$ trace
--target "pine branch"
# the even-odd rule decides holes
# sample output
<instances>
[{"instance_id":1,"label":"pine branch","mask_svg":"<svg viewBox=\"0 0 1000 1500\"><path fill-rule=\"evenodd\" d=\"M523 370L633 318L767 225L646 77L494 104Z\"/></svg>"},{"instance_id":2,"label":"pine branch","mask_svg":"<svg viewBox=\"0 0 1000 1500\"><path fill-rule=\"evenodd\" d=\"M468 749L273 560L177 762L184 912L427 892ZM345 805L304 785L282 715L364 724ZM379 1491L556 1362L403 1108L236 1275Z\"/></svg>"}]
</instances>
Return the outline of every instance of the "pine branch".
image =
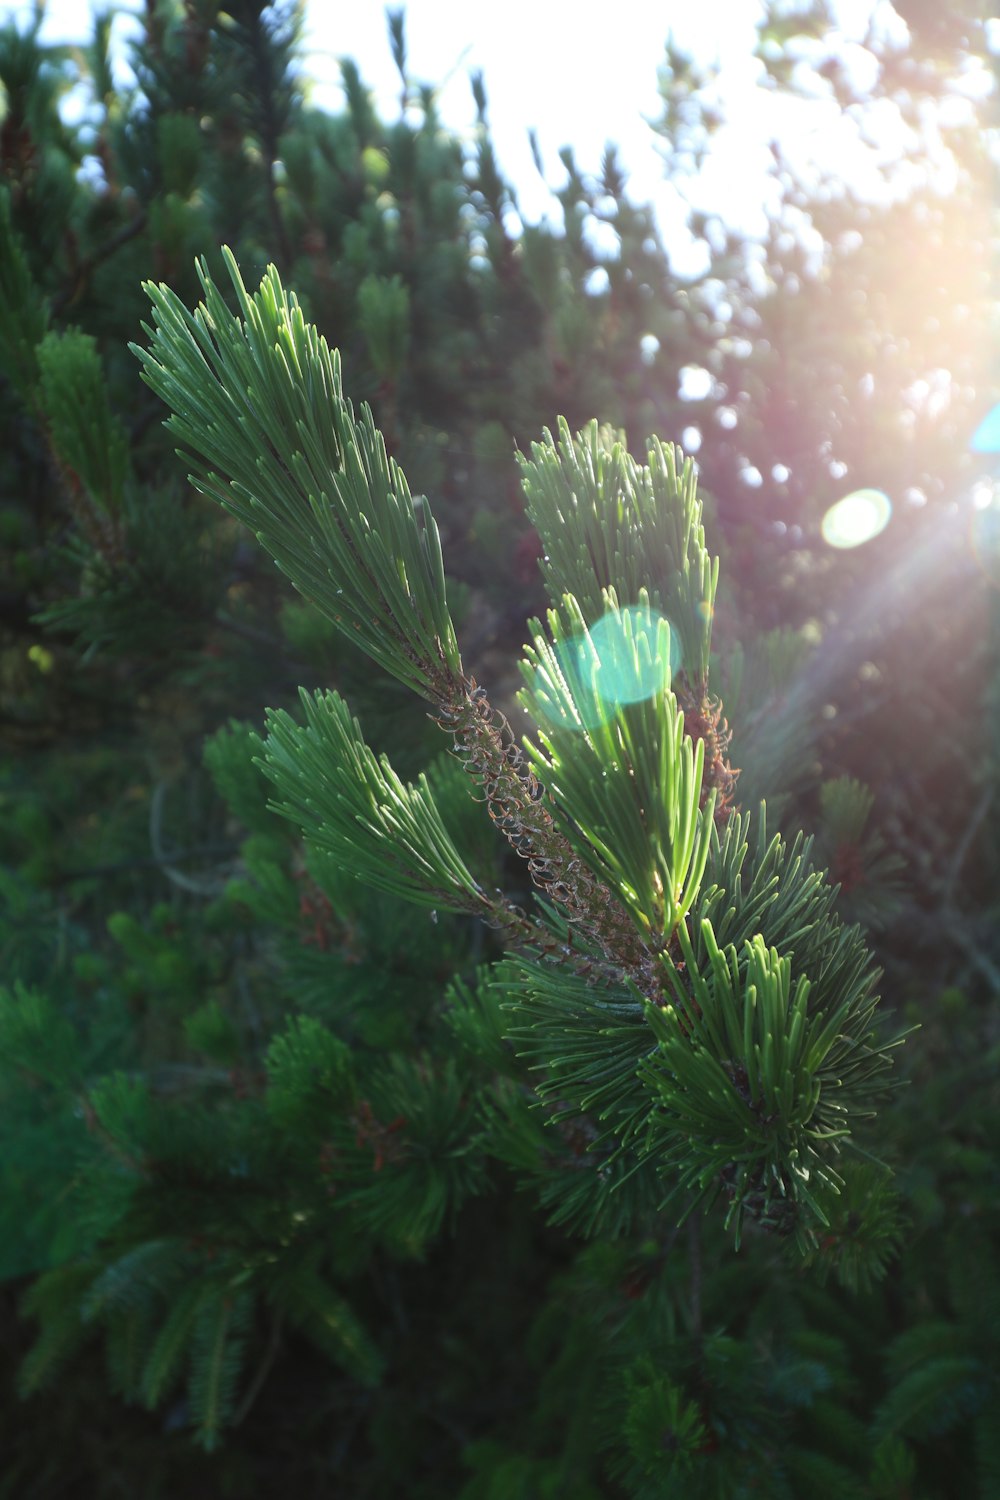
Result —
<instances>
[{"instance_id":1,"label":"pine branch","mask_svg":"<svg viewBox=\"0 0 1000 1500\"><path fill-rule=\"evenodd\" d=\"M246 1291L215 1287L212 1295L204 1299L194 1325L190 1373L188 1390L200 1442L208 1452L218 1447L223 1426L230 1422L235 1405L235 1390L242 1365L244 1349L252 1314L252 1300Z\"/></svg>"},{"instance_id":2,"label":"pine branch","mask_svg":"<svg viewBox=\"0 0 1000 1500\"><path fill-rule=\"evenodd\" d=\"M546 428L541 444L532 444L532 458L519 457L529 518L541 537L545 554L541 568L553 606L560 607L564 594L573 594L589 627L605 614L604 590L614 588L623 605L632 605L645 593L652 609L667 616L680 646L673 665L693 683L707 683L713 614L720 564L707 553L694 465L673 446L650 439L645 467L637 464L616 437L592 422L575 438L564 419L559 420L557 442Z\"/></svg>"},{"instance_id":3,"label":"pine branch","mask_svg":"<svg viewBox=\"0 0 1000 1500\"><path fill-rule=\"evenodd\" d=\"M404 476L387 452L366 405L358 417L342 393L339 356L305 319L296 298L286 296L274 267L251 298L230 252L223 251L242 317L233 316L202 261L198 268L206 299L192 315L168 287L145 284L157 319L149 350L131 346L143 365L143 377L174 411L166 424L192 454L194 485L248 524L294 585L378 663L420 694L434 698L461 674L461 662L446 599L439 536L425 499L411 497Z\"/></svg>"},{"instance_id":4,"label":"pine branch","mask_svg":"<svg viewBox=\"0 0 1000 1500\"><path fill-rule=\"evenodd\" d=\"M158 322L149 352L135 347L146 380L175 410L167 424L196 455L195 484L249 524L299 589L355 638L375 660L434 702L441 723L486 791L491 814L507 839L527 861L533 882L562 906L573 923L646 992L655 991L654 963L614 897L553 820L536 778L522 775L522 756L476 684L464 676L445 597L440 544L426 502L411 501L404 477L386 452L366 407L358 421L341 391L339 359L304 321L296 299L287 297L272 267L254 298L248 296L229 252L226 259L243 317L231 315L202 263L199 269L206 300L192 316L168 288L147 286ZM471 876L458 881L487 918L509 926L510 913L474 894ZM428 904L444 903L451 879L428 894ZM412 870L398 873L412 899L418 887ZM291 734L289 727L276 719L272 731Z\"/></svg>"},{"instance_id":5,"label":"pine branch","mask_svg":"<svg viewBox=\"0 0 1000 1500\"><path fill-rule=\"evenodd\" d=\"M178 1292L148 1352L140 1383L140 1394L148 1409L152 1410L158 1405L180 1377L185 1357L189 1351L194 1327L207 1294L207 1290L202 1280L194 1280Z\"/></svg>"},{"instance_id":6,"label":"pine branch","mask_svg":"<svg viewBox=\"0 0 1000 1500\"><path fill-rule=\"evenodd\" d=\"M578 834L576 849L602 882L616 892L655 953L665 949L697 894L708 855L714 799L701 803L704 745L685 736L683 717L670 690L670 631L664 618L654 619L645 592L640 590L638 608L621 611L614 590L603 592L607 629L598 646L573 596L567 594L562 611L549 611L551 645L532 621L534 640L522 670L526 684L520 699L541 728L532 756L551 784L558 805L571 817Z\"/></svg>"},{"instance_id":7,"label":"pine branch","mask_svg":"<svg viewBox=\"0 0 1000 1500\"><path fill-rule=\"evenodd\" d=\"M336 692L312 695L301 693L307 725L301 730L286 713L270 714L261 767L274 783L280 796L273 809L296 823L314 846L334 851L343 865L368 884L433 908L485 914L491 905L461 857L441 819L425 774L414 784L402 784L384 755L378 760L363 740L359 724Z\"/></svg>"},{"instance_id":8,"label":"pine branch","mask_svg":"<svg viewBox=\"0 0 1000 1500\"><path fill-rule=\"evenodd\" d=\"M809 841L768 840L763 810L752 852L749 816L729 817L735 779L721 707L708 688L708 662L718 563L707 553L692 468L654 440L641 467L593 424L575 439L564 424L522 464L532 513L547 549L546 576L556 604L527 649L521 700L539 728L524 752L480 685L464 672L447 604L438 534L424 500L413 500L366 407L357 419L341 388L339 362L270 269L252 298L225 252L241 315L233 316L201 263L205 300L192 315L166 287L149 288L157 325L141 358L144 378L174 409L167 425L194 455L194 483L251 526L293 582L376 662L424 697L483 796L491 821L521 858L548 909L539 923L484 887L462 860L425 777L407 785L371 750L338 694L305 696L306 727L273 713L261 763L277 789L277 806L324 856L375 887L430 907L475 914L504 933L524 956L505 972L512 1006L533 1017L531 1028L512 1024L543 1071L534 1091L556 1125L587 1137L577 1166L560 1173L526 1127L512 1151L543 1165L543 1197L563 1221L621 1224L682 1192L692 1205L726 1194L736 1235L749 1215L811 1247L843 1180L834 1165L855 1120L870 1115L894 1046L875 1034L875 976L857 932L839 926L823 874L808 865ZM436 1219L401 1166L364 1208L373 1226L392 1211L411 1214L414 1235Z\"/></svg>"},{"instance_id":9,"label":"pine branch","mask_svg":"<svg viewBox=\"0 0 1000 1500\"><path fill-rule=\"evenodd\" d=\"M625 973L643 989L653 983L652 959L619 902L585 865L579 853L555 821L550 798L515 741L505 717L490 705L485 690L470 679L439 708L436 721L451 735L463 764L486 794L486 806L492 821L517 854L526 860L533 885L560 906L568 921L603 953L612 972ZM493 918L501 928L521 924L508 904L502 903ZM542 936L536 929L533 941Z\"/></svg>"}]
</instances>

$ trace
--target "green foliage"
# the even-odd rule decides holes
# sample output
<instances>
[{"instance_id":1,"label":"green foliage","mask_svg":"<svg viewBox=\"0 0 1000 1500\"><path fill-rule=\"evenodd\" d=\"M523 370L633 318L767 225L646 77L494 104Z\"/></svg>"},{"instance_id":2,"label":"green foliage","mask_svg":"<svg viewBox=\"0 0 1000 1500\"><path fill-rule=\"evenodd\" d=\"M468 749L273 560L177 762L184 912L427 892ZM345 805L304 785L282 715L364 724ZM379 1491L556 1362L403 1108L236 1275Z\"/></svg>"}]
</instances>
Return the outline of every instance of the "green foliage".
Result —
<instances>
[{"instance_id":1,"label":"green foliage","mask_svg":"<svg viewBox=\"0 0 1000 1500\"><path fill-rule=\"evenodd\" d=\"M913 1483L916 1476L916 1461L911 1448L901 1439L890 1437L879 1443L875 1449L869 1486L876 1497L891 1497L904 1493Z\"/></svg>"},{"instance_id":2,"label":"green foliage","mask_svg":"<svg viewBox=\"0 0 1000 1500\"><path fill-rule=\"evenodd\" d=\"M689 935L701 966L709 960L706 921L718 945L732 944L740 954L766 923L774 945L788 950L807 973L824 973L831 994L841 1001L858 985L864 983L863 996L876 983L860 928L843 926L834 913L835 893L812 860L814 840L799 833L787 844L780 835L769 833L766 806L760 806L754 835L749 812L731 818L722 834L713 840L698 906L694 909Z\"/></svg>"},{"instance_id":3,"label":"green foliage","mask_svg":"<svg viewBox=\"0 0 1000 1500\"><path fill-rule=\"evenodd\" d=\"M897 1381L890 1396L876 1414L875 1431L879 1437L889 1434L915 1438L949 1431L971 1415L976 1415L982 1408L990 1388L989 1375L978 1360L968 1356L943 1357L939 1356L908 1372Z\"/></svg>"},{"instance_id":4,"label":"green foliage","mask_svg":"<svg viewBox=\"0 0 1000 1500\"><path fill-rule=\"evenodd\" d=\"M237 820L248 830L271 838L275 833L275 820L265 809L266 782L252 759L258 739L251 725L232 720L205 740L203 748L204 763L220 796Z\"/></svg>"},{"instance_id":5,"label":"green foliage","mask_svg":"<svg viewBox=\"0 0 1000 1500\"><path fill-rule=\"evenodd\" d=\"M41 1334L21 1365L18 1384L20 1394L28 1396L50 1384L64 1363L81 1348L88 1338L88 1330L81 1316L80 1298L87 1292L94 1275L94 1266L79 1262L57 1268L38 1278L25 1296L22 1306L24 1315L38 1318L42 1324Z\"/></svg>"},{"instance_id":6,"label":"green foliage","mask_svg":"<svg viewBox=\"0 0 1000 1500\"><path fill-rule=\"evenodd\" d=\"M564 420L559 426L558 446L548 431L542 444L532 444L532 459L520 458L529 516L544 547L543 573L552 603L559 608L565 593L574 595L586 624L591 627L606 613L606 590L613 589L623 608L644 599L652 609L668 618L677 639L672 665L694 681L707 678L719 562L707 553L693 463L672 446L651 439L644 466L638 465L621 442L593 422L575 438Z\"/></svg>"},{"instance_id":7,"label":"green foliage","mask_svg":"<svg viewBox=\"0 0 1000 1500\"><path fill-rule=\"evenodd\" d=\"M764 1222L795 1224L794 1205L803 1200L821 1225L828 1222L822 1199L839 1191L840 1178L828 1160L829 1147L849 1133L850 1091L868 1092L871 1074L888 1066L888 1058L871 1046L873 998L851 995L832 1009L810 994L813 986L807 975L799 975L792 989L792 960L767 947L760 936L747 946L742 967L734 946L721 951L707 922L702 930L712 978L696 971L693 946L682 937L686 977L674 979L676 1003L648 1017L660 1044L656 1057L645 1065L645 1074L683 1143L664 1154L664 1173L677 1176L677 1191L717 1192L721 1181L732 1203L730 1215L739 1239L743 1211L758 1193L755 1211Z\"/></svg>"},{"instance_id":8,"label":"green foliage","mask_svg":"<svg viewBox=\"0 0 1000 1500\"><path fill-rule=\"evenodd\" d=\"M302 1016L272 1042L267 1058L268 1076L267 1108L291 1132L309 1126L315 1131L320 1130L333 1109L341 1109L352 1100L355 1092L349 1049L316 1020Z\"/></svg>"},{"instance_id":9,"label":"green foliage","mask_svg":"<svg viewBox=\"0 0 1000 1500\"><path fill-rule=\"evenodd\" d=\"M440 672L459 669L458 649L445 598L439 535L425 501L415 502L365 406L358 420L342 393L339 359L305 318L296 298L287 298L274 268L251 299L230 254L227 264L243 318L233 318L203 263L198 267L206 301L192 316L167 286L148 287L157 322L151 351L136 349L148 384L174 409L169 428L193 453L198 466L193 482L250 526L297 588L362 645L375 661L419 691L430 693Z\"/></svg>"},{"instance_id":10,"label":"green foliage","mask_svg":"<svg viewBox=\"0 0 1000 1500\"><path fill-rule=\"evenodd\" d=\"M36 347L40 380L39 397L46 413L51 441L60 461L84 487L91 504L112 517L120 512L128 470L127 438L121 423L113 418L94 338L75 329L61 333L49 332Z\"/></svg>"},{"instance_id":11,"label":"green foliage","mask_svg":"<svg viewBox=\"0 0 1000 1500\"><path fill-rule=\"evenodd\" d=\"M185 1019L184 1026L185 1037L192 1049L219 1063L235 1063L239 1054L239 1036L231 1017L224 1011L218 1001L214 1000L207 1003Z\"/></svg>"},{"instance_id":12,"label":"green foliage","mask_svg":"<svg viewBox=\"0 0 1000 1500\"><path fill-rule=\"evenodd\" d=\"M280 1293L280 1305L291 1321L332 1363L368 1389L377 1385L383 1373L384 1361L376 1344L348 1303L334 1290L312 1263L294 1265L285 1286L276 1286L275 1291Z\"/></svg>"},{"instance_id":13,"label":"green foliage","mask_svg":"<svg viewBox=\"0 0 1000 1500\"><path fill-rule=\"evenodd\" d=\"M694 741L670 690L671 630L637 576L640 563L659 557L675 589L703 704L717 567L707 556L690 472L678 482L675 460L654 444L641 471L592 426L585 440L537 449L527 485L541 488L535 508L575 541L552 567L562 586L581 581L593 615L599 586L601 615L591 623L569 587L549 617L551 644L534 624L521 701L540 727L532 758L545 783L517 776L519 752L507 752L482 689L466 687L456 646L433 661L428 622L448 619L439 547L408 607L425 654L414 681L444 704L440 719L486 784L490 811L516 847L527 846L537 880L558 829L576 852L557 891L571 916L597 901L590 932L614 925L613 902L621 901L639 930L641 947L626 969L646 1004L654 1057L633 1058L631 1037L610 1093L620 1097L636 1075L655 1099L635 1171L647 1163L677 1179L670 1193L715 1197L725 1185L738 1243L745 1213L796 1234L804 1249L828 1220L822 1197L840 1191L832 1157L869 1106L873 1079L889 1062L873 1030L874 995L862 948L828 916L789 930L789 905L819 902L816 874L800 880L794 851L784 888L765 881L753 922L796 946L796 984L791 988L792 961L754 928L721 950L706 909L700 914L698 947L684 924L706 872L714 834L715 793L701 794L709 722L702 710ZM384 450L370 423L358 429L340 391L337 364L271 269L252 303L230 258L244 322L231 317L202 265L206 302L193 318L164 288L149 289L160 321L152 355L139 351L149 380L176 408L171 422L195 448L209 448L226 471L201 483L224 504L245 493L254 512L250 478L233 418L220 402L227 375L261 404L256 420L269 435L274 475L301 469L306 416L318 432L318 415L303 404L314 390L332 403L330 468L351 476L352 489L337 492L337 511L305 485L311 511L325 519L326 581L320 589L322 544L311 536L315 603L356 588L357 538L365 529L382 579L369 603L403 642L404 620L397 591L386 589L386 558L399 551L399 581L414 569L416 522L402 547L398 505L387 502L386 473L360 456ZM370 751L340 695L302 696L308 725L299 730L287 714L272 715L263 765L279 790L277 808L338 863L380 888L432 906L491 914L490 904L445 831L425 779L409 788ZM268 538L281 558L288 538L302 533L302 490L275 487ZM744 844L719 860L708 900L737 918ZM614 565L638 607L626 610L601 576ZM595 894L574 891L582 861L598 880ZM605 958L615 965L625 953L605 940ZM406 481L392 469L393 483L408 508ZM605 563L593 563L599 536ZM769 857L784 860L779 838Z\"/></svg>"},{"instance_id":14,"label":"green foliage","mask_svg":"<svg viewBox=\"0 0 1000 1500\"><path fill-rule=\"evenodd\" d=\"M370 275L360 285L358 291L358 312L360 328L366 340L373 367L382 380L393 383L398 379L406 356L409 340L409 292L399 276L388 279Z\"/></svg>"},{"instance_id":15,"label":"green foliage","mask_svg":"<svg viewBox=\"0 0 1000 1500\"><path fill-rule=\"evenodd\" d=\"M201 131L198 122L188 115L177 113L164 113L157 121L159 167L165 192L189 200L195 188L201 163L202 151Z\"/></svg>"},{"instance_id":16,"label":"green foliage","mask_svg":"<svg viewBox=\"0 0 1000 1500\"><path fill-rule=\"evenodd\" d=\"M155 1409L170 1393L181 1376L186 1355L191 1345L194 1327L206 1298L208 1289L201 1281L194 1281L176 1290L169 1310L151 1345L139 1383L139 1391L142 1402L150 1409Z\"/></svg>"},{"instance_id":17,"label":"green foliage","mask_svg":"<svg viewBox=\"0 0 1000 1500\"><path fill-rule=\"evenodd\" d=\"M17 982L12 991L0 990L0 1065L5 1069L23 1069L35 1079L55 1089L72 1087L80 1080L80 1060L76 1034L71 1023L46 996Z\"/></svg>"},{"instance_id":18,"label":"green foliage","mask_svg":"<svg viewBox=\"0 0 1000 1500\"><path fill-rule=\"evenodd\" d=\"M222 1428L232 1414L235 1404L237 1383L242 1365L243 1346L250 1318L252 1302L245 1292L220 1288L214 1297L203 1299L193 1326L190 1381L188 1388L194 1422L201 1442L209 1452L220 1442Z\"/></svg>"},{"instance_id":19,"label":"green foliage","mask_svg":"<svg viewBox=\"0 0 1000 1500\"><path fill-rule=\"evenodd\" d=\"M360 727L338 694L301 695L307 723L303 730L285 713L270 716L262 765L275 785L279 799L274 808L299 826L309 844L333 853L341 866L372 886L436 908L478 912L486 907L485 898L446 830L425 774L415 786L402 784L384 755L378 761L362 738Z\"/></svg>"},{"instance_id":20,"label":"green foliage","mask_svg":"<svg viewBox=\"0 0 1000 1500\"><path fill-rule=\"evenodd\" d=\"M868 827L874 803L874 793L855 778L841 777L825 781L820 789L821 823L819 833L820 848L829 866L831 881L839 885L841 894L840 907L855 920L861 920L870 928L883 926L898 908L904 862L900 856L888 849L882 833Z\"/></svg>"},{"instance_id":21,"label":"green foliage","mask_svg":"<svg viewBox=\"0 0 1000 1500\"><path fill-rule=\"evenodd\" d=\"M722 679L727 711L739 726L740 798L744 806L754 807L765 798L773 816L780 818L793 796L806 790L814 777L815 705L809 679L810 644L802 632L785 627L757 635L749 642L736 641L725 663Z\"/></svg>"},{"instance_id":22,"label":"green foliage","mask_svg":"<svg viewBox=\"0 0 1000 1500\"><path fill-rule=\"evenodd\" d=\"M562 612L549 611L550 645L536 621L523 672L527 686L520 699L540 727L533 759L557 806L578 833L577 852L628 907L639 929L659 947L665 947L695 898L707 858L714 803L712 798L700 809L704 747L684 737L684 720L670 691L670 627L662 617L654 621L644 589L636 610L621 610L614 589L604 594L606 633L598 646L573 595L567 594Z\"/></svg>"},{"instance_id":23,"label":"green foliage","mask_svg":"<svg viewBox=\"0 0 1000 1500\"><path fill-rule=\"evenodd\" d=\"M44 336L48 320L48 313L31 274L27 258L12 227L9 195L0 191L0 367L22 398L30 401L34 396L39 373L37 349Z\"/></svg>"},{"instance_id":24,"label":"green foliage","mask_svg":"<svg viewBox=\"0 0 1000 1500\"><path fill-rule=\"evenodd\" d=\"M912 15L909 45L868 37L883 105L954 164L954 193L921 188L911 160L886 204L809 191L776 145L766 242L691 211L705 275L678 276L611 148L594 176L566 149L561 231L518 223L490 135L483 79L471 144L442 129L434 87L412 79L401 13L389 17L400 110L383 121L356 65L344 64L344 112L313 109L297 67L298 6L171 4L139 17L131 86L114 91L104 16L89 50L46 48L37 23L1 32L0 346L5 427L0 572L0 909L3 1322L2 1496L317 1493L555 1497L992 1497L997 1488L996 921L990 760L971 734L991 659L989 528L976 526L977 571L952 513L980 472L962 446L993 379L967 337L989 323L988 234L968 188L987 160L971 90L989 65L980 27ZM777 90L796 92L811 66L863 130L866 113L829 22L806 10L765 18L758 62ZM727 100L698 62L670 47L661 81L674 186L711 159ZM836 556L820 541L819 518L855 483L884 484L895 509L884 537ZM167 392L203 498L186 485L128 349L152 279L157 330L143 360L148 384ZM201 309L194 254L229 242L232 294L203 272ZM59 118L60 97L89 78L94 93L78 125ZM895 1060L910 1089L885 1092L901 1022L923 1028ZM520 711L514 662L546 587L553 614L530 625ZM245 522L312 602L296 601ZM708 375L706 397L691 401L684 368ZM248 296L234 262L265 280Z\"/></svg>"},{"instance_id":25,"label":"green foliage","mask_svg":"<svg viewBox=\"0 0 1000 1500\"><path fill-rule=\"evenodd\" d=\"M883 1278L903 1246L905 1221L889 1170L881 1164L862 1160L844 1160L839 1167L840 1184L837 1196L827 1200L828 1232L821 1237L813 1259L820 1273L833 1269L839 1281L853 1293L870 1290L873 1283Z\"/></svg>"},{"instance_id":26,"label":"green foliage","mask_svg":"<svg viewBox=\"0 0 1000 1500\"><path fill-rule=\"evenodd\" d=\"M706 1444L708 1434L696 1404L686 1398L676 1385L650 1366L630 1372L627 1378L625 1392L627 1411L623 1434L631 1458L632 1472L628 1476L633 1493L643 1494L650 1481L654 1481L660 1494L690 1493L692 1472L697 1466L697 1456Z\"/></svg>"}]
</instances>

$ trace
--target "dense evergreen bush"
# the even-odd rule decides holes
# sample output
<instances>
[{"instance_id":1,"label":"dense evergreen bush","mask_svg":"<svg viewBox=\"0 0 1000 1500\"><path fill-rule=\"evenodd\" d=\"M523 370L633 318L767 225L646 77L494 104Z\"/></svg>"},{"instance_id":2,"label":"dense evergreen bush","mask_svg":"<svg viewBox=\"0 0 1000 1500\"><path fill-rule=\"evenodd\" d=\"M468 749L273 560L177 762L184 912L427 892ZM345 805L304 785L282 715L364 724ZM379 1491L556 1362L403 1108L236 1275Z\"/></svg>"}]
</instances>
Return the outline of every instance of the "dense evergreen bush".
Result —
<instances>
[{"instance_id":1,"label":"dense evergreen bush","mask_svg":"<svg viewBox=\"0 0 1000 1500\"><path fill-rule=\"evenodd\" d=\"M563 232L522 224L494 157L481 78L472 144L442 129L433 90L410 78L401 15L388 24L402 89L399 118L380 120L352 63L341 116L309 107L300 70L297 7L148 6L131 91L112 87L105 17L86 56L42 48L34 28L0 32L0 422L0 712L5 754L0 788L3 1371L0 1495L363 1495L843 1497L931 1500L998 1493L995 785L995 562L983 458L967 448L990 393L992 166L973 80L992 69L980 18L906 6L907 39L872 25L877 101L914 127L888 199L801 179L776 151L777 201L764 243L692 208L705 274L676 276L649 211L632 205L613 150L594 181L564 152ZM759 60L775 90L828 86L848 119L869 111L820 5L762 22ZM726 105L695 62L669 48L662 78L668 172L693 192ZM894 497L892 526L853 553L824 548L819 523L844 490L875 483ZM93 97L79 125L62 122L59 95L83 76ZM978 480L975 547L957 521ZM707 395L691 401L682 370L708 372ZM697 481L673 443L698 449Z\"/></svg>"}]
</instances>

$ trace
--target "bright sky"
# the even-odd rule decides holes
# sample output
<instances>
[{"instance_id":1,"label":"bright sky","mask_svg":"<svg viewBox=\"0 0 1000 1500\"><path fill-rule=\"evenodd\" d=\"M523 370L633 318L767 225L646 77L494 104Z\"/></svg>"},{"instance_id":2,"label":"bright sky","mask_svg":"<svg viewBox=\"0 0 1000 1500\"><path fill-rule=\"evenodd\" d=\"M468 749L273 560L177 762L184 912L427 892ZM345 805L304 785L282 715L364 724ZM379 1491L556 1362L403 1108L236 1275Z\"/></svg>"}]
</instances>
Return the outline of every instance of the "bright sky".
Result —
<instances>
[{"instance_id":1,"label":"bright sky","mask_svg":"<svg viewBox=\"0 0 1000 1500\"><path fill-rule=\"evenodd\" d=\"M647 200L661 190L663 175L654 135L646 122L662 113L656 79L671 29L677 46L714 59L721 49L731 63L746 62L754 42L758 0L709 0L697 8L687 0L620 0L598 26L581 23L582 6L565 0L507 0L505 5L469 5L466 0L410 0L406 6L409 71L416 80L444 85L439 95L443 117L456 129L475 121L468 75L477 68L483 72L489 103L489 116L499 160L516 187L523 216L533 221L551 210L551 199L532 162L527 131L535 127L548 177L558 182L563 176L558 149L571 143L584 170L598 172L606 143L614 141L629 169L634 198ZM398 77L390 57L382 5L361 5L335 19L322 2L307 6L315 76L325 82L319 99L335 101L336 57L345 53L356 58L381 107L391 115L398 99Z\"/></svg>"},{"instance_id":2,"label":"bright sky","mask_svg":"<svg viewBox=\"0 0 1000 1500\"><path fill-rule=\"evenodd\" d=\"M898 153L904 143L885 118L882 151L863 148L829 92L803 101L779 96L761 86L761 64L752 54L762 0L617 0L597 26L583 23L580 0L506 0L504 5L469 4L467 0L409 0L405 7L410 79L438 86L441 115L451 129L471 132L475 117L468 75L477 68L484 73L492 132L501 169L514 186L522 216L529 221L559 217L559 208L532 164L528 128L536 129L547 179L556 186L565 178L557 151L570 143L584 172L599 173L605 144L614 141L629 175L629 194L634 201L654 203L677 272L698 271L682 227L686 211L675 190L666 185L656 137L646 122L662 113L656 80L669 33L678 48L718 67L717 88L726 119L698 188L698 207L718 212L750 234L763 233L765 211L774 207L775 184L767 180L770 140L779 136L791 164L802 169L814 160L850 179L855 190L884 191L877 169L878 155ZM384 5L373 0L344 5L307 0L307 73L315 80L314 101L333 110L342 105L337 58L353 57L382 114L392 119L398 109L399 80L390 55ZM887 0L835 0L838 30L817 46L846 58L861 83L878 65L861 44L870 22L888 36L906 29ZM93 0L48 0L43 40L84 41L92 31ZM115 39L122 60L143 0L119 0ZM33 9L28 0L3 5L0 10L25 22Z\"/></svg>"},{"instance_id":3,"label":"bright sky","mask_svg":"<svg viewBox=\"0 0 1000 1500\"><path fill-rule=\"evenodd\" d=\"M437 85L442 118L455 130L471 129L476 117L468 78L475 69L483 71L489 102L489 116L501 169L515 185L522 214L531 222L559 211L532 163L527 130L536 129L548 178L557 184L565 176L557 152L570 143L583 170L598 173L605 144L614 141L629 172L633 199L647 201L662 194L663 174L654 136L646 121L661 112L656 79L670 30L680 48L725 61L729 87L746 81L759 0L706 0L698 7L685 0L616 0L613 26L605 16L598 27L582 24L577 0L507 0L504 5L469 4L466 0L410 0L405 5L409 73L415 81ZM353 57L381 112L392 118L398 107L399 79L390 55L384 5L372 0L346 5L306 0L308 71L315 81L314 102L332 109L342 106L338 57ZM48 0L42 38L53 42L84 41L91 34L94 0ZM128 17L141 9L141 0L119 0L114 37L123 58L127 38L139 29ZM34 8L28 0L5 6L0 6L25 23Z\"/></svg>"}]
</instances>

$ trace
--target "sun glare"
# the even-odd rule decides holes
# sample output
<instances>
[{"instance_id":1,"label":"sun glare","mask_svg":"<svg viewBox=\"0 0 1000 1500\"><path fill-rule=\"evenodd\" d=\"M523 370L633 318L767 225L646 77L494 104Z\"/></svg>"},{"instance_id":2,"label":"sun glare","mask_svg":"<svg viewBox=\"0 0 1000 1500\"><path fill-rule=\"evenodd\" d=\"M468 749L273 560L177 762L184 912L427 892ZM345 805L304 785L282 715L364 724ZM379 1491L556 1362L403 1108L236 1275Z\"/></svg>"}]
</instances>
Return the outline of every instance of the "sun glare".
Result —
<instances>
[{"instance_id":1,"label":"sun glare","mask_svg":"<svg viewBox=\"0 0 1000 1500\"><path fill-rule=\"evenodd\" d=\"M853 492L834 504L826 513L821 524L821 533L824 540L831 547L844 550L862 545L880 534L888 524L892 510L891 502L884 493L876 489L864 488Z\"/></svg>"}]
</instances>

